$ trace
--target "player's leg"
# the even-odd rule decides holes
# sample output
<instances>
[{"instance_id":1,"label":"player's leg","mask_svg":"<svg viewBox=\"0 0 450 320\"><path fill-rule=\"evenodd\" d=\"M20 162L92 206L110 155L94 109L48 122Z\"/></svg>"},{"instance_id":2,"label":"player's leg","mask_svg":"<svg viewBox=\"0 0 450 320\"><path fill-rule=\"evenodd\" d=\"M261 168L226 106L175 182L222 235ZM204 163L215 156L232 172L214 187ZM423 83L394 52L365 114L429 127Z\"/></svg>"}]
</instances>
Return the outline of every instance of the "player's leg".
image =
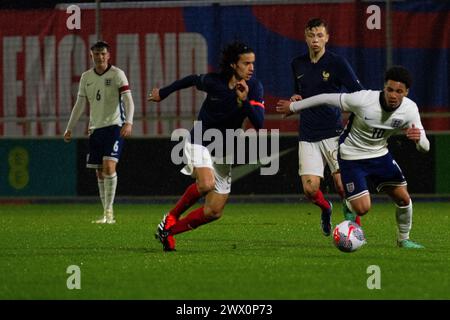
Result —
<instances>
[{"instance_id":1,"label":"player's leg","mask_svg":"<svg viewBox=\"0 0 450 320\"><path fill-rule=\"evenodd\" d=\"M350 210L355 213L359 216L362 216L368 213L371 207L371 200L370 195L368 192L356 198L347 199L346 201L348 201L346 203Z\"/></svg>"},{"instance_id":2,"label":"player's leg","mask_svg":"<svg viewBox=\"0 0 450 320\"><path fill-rule=\"evenodd\" d=\"M104 184L105 204L105 209L106 223L110 224L115 223L113 206L117 187L118 175L117 177L116 166L117 162L115 160L103 159L103 170L102 172Z\"/></svg>"},{"instance_id":3,"label":"player's leg","mask_svg":"<svg viewBox=\"0 0 450 320\"><path fill-rule=\"evenodd\" d=\"M329 236L331 233L331 225L332 205L330 201L325 198L320 188L320 184L321 178L317 176L307 175L302 175L301 178L303 190L305 195L310 201L321 209L321 225L322 231L325 236Z\"/></svg>"},{"instance_id":4,"label":"player's leg","mask_svg":"<svg viewBox=\"0 0 450 320\"><path fill-rule=\"evenodd\" d=\"M103 210L104 212L105 208L105 193L104 182L104 178L102 173L102 169L97 169L96 172L98 188L99 192L99 196L102 204Z\"/></svg>"},{"instance_id":5,"label":"player's leg","mask_svg":"<svg viewBox=\"0 0 450 320\"><path fill-rule=\"evenodd\" d=\"M120 135L120 131L121 127L117 125L98 129L99 135L102 139L103 148L102 169L102 173L104 182L105 196L105 209L106 223L111 224L115 223L113 206L115 198L118 180L118 176L116 171L116 167L121 155L122 150L123 148L124 140Z\"/></svg>"},{"instance_id":6,"label":"player's leg","mask_svg":"<svg viewBox=\"0 0 450 320\"><path fill-rule=\"evenodd\" d=\"M204 206L190 212L185 218L178 221L170 230L170 234L173 235L197 228L201 225L205 224L218 219L221 217L231 189L231 166L226 164L213 164L214 169L207 173L213 172L214 184L213 189L209 190L206 196ZM197 175L202 175L203 173L196 168ZM198 177L199 182L201 177Z\"/></svg>"},{"instance_id":7,"label":"player's leg","mask_svg":"<svg viewBox=\"0 0 450 320\"><path fill-rule=\"evenodd\" d=\"M105 196L104 179L102 171L103 169L103 164L102 160L103 154L103 148L100 135L98 130L94 130L89 136L88 146L89 150L87 157L87 162L86 167L96 170L97 183L99 192L99 196L102 204L103 213L102 217L96 220L92 221L92 223L106 223L105 208Z\"/></svg>"},{"instance_id":8,"label":"player's leg","mask_svg":"<svg viewBox=\"0 0 450 320\"><path fill-rule=\"evenodd\" d=\"M369 190L366 179L367 174L368 176L367 166L371 164L365 160L345 160L338 158L341 172L341 179L345 194L345 202L350 211L360 216L367 214L371 207L371 200Z\"/></svg>"},{"instance_id":9,"label":"player's leg","mask_svg":"<svg viewBox=\"0 0 450 320\"><path fill-rule=\"evenodd\" d=\"M375 176L373 180L379 192L382 191L386 192L396 204L396 219L398 230L397 244L401 247L414 249L423 248L423 246L414 242L409 239L409 234L411 229L413 209L412 204L407 188L407 183L401 169L393 158L390 153L389 153L384 156L379 158L376 168L378 168Z\"/></svg>"},{"instance_id":10,"label":"player's leg","mask_svg":"<svg viewBox=\"0 0 450 320\"><path fill-rule=\"evenodd\" d=\"M192 176L196 179L196 182L190 185L185 191L181 198L177 202L175 206L171 209L164 219L164 229L167 230L171 228L179 219L182 214L194 204L203 196L207 194L214 189L215 181L214 172L212 168L206 167L199 167L194 169Z\"/></svg>"},{"instance_id":11,"label":"player's leg","mask_svg":"<svg viewBox=\"0 0 450 320\"><path fill-rule=\"evenodd\" d=\"M301 179L304 196L321 209L321 224L322 232L328 237L331 233L331 222L332 206L330 201L326 200L320 188L320 183L323 176L325 165L325 160L321 153L319 142L315 143L311 143L303 141L299 141L299 174Z\"/></svg>"},{"instance_id":12,"label":"player's leg","mask_svg":"<svg viewBox=\"0 0 450 320\"><path fill-rule=\"evenodd\" d=\"M166 251L175 251L175 239L169 230L178 223L180 215L196 202L202 196L214 189L215 183L215 178L212 160L211 156L207 148L201 145L193 144L187 141L184 147L184 153L187 160L187 165L180 171L184 174L189 175L196 179L196 183L189 186L177 203L163 218L157 228L155 236L163 245L163 249Z\"/></svg>"},{"instance_id":13,"label":"player's leg","mask_svg":"<svg viewBox=\"0 0 450 320\"><path fill-rule=\"evenodd\" d=\"M212 160L208 149L201 145L192 144L187 140L184 146L184 154L187 160L187 164L181 171L182 173L190 176L196 179L196 182L190 185L172 209L164 216L163 221L159 224L164 226L164 230L170 229L184 212L210 191L214 189L215 181Z\"/></svg>"},{"instance_id":14,"label":"player's leg","mask_svg":"<svg viewBox=\"0 0 450 320\"><path fill-rule=\"evenodd\" d=\"M189 208L199 200L199 199L210 191L214 189L215 180L214 179L214 174L211 168L206 167L194 168L194 177L196 178L196 182L189 185L182 196L178 201L174 207L169 211L169 215L170 215L177 219Z\"/></svg>"},{"instance_id":15,"label":"player's leg","mask_svg":"<svg viewBox=\"0 0 450 320\"><path fill-rule=\"evenodd\" d=\"M178 221L170 230L170 234L174 235L195 229L200 226L208 223L218 219L222 216L223 210L228 198L228 194L221 194L214 191L210 191L206 196L205 201L205 205L199 208L192 211L184 218Z\"/></svg>"},{"instance_id":16,"label":"player's leg","mask_svg":"<svg viewBox=\"0 0 450 320\"><path fill-rule=\"evenodd\" d=\"M167 251L171 251L175 250L175 240L173 236L180 233L192 230L200 226L218 219L222 216L223 210L231 190L231 165L223 164L214 164L212 171L204 170L197 170L200 168L195 168L195 171L198 181L205 181L204 175L207 174L213 173L214 183L213 190L208 191L205 200L205 205L192 211L184 218L177 221L174 225L160 233L163 239L162 241L164 250Z\"/></svg>"},{"instance_id":17,"label":"player's leg","mask_svg":"<svg viewBox=\"0 0 450 320\"><path fill-rule=\"evenodd\" d=\"M336 191L339 195L342 201L343 212L345 220L349 220L355 222L360 226L360 217L351 211L348 207L345 200L345 193L341 178L340 170L339 165L337 158L339 143L339 137L333 137L331 138L325 139L320 142L319 145L322 155L326 161L332 175L335 188Z\"/></svg>"},{"instance_id":18,"label":"player's leg","mask_svg":"<svg viewBox=\"0 0 450 320\"><path fill-rule=\"evenodd\" d=\"M342 183L341 175L339 171L332 174L334 182L335 188L340 196L342 200L344 219L347 220L354 222L361 226L361 216L351 211L351 210L347 204L348 203L345 198L345 194L344 187Z\"/></svg>"},{"instance_id":19,"label":"player's leg","mask_svg":"<svg viewBox=\"0 0 450 320\"><path fill-rule=\"evenodd\" d=\"M392 198L396 205L396 218L397 226L398 230L397 241L398 246L405 248L415 249L424 248L423 246L409 239L412 225L413 208L412 201L407 190L407 186L388 186L384 188L385 192Z\"/></svg>"},{"instance_id":20,"label":"player's leg","mask_svg":"<svg viewBox=\"0 0 450 320\"><path fill-rule=\"evenodd\" d=\"M175 240L174 235L180 233L193 229L202 224L209 222L209 220L204 213L204 207L199 208L192 211L183 219L179 220L180 215L197 201L201 194L206 193L208 199L208 194L211 193L214 188L215 182L215 178L213 169L208 167L202 167L198 168L194 168L192 174L196 179L197 182L188 187L181 199L177 203L175 207L167 214L163 218L158 227L155 235L158 240L162 243L164 251L175 251ZM193 192L192 188L196 188Z\"/></svg>"},{"instance_id":21,"label":"player's leg","mask_svg":"<svg viewBox=\"0 0 450 320\"><path fill-rule=\"evenodd\" d=\"M193 168L192 176L196 178L196 182L190 185L176 204L163 218L157 228L156 237L163 245L163 249L166 251L175 251L175 240L169 230L177 224L182 213L183 213L190 207L197 202L199 198L208 193L214 189L215 179L213 169L206 167ZM195 213L191 218L197 215L201 213Z\"/></svg>"}]
</instances>

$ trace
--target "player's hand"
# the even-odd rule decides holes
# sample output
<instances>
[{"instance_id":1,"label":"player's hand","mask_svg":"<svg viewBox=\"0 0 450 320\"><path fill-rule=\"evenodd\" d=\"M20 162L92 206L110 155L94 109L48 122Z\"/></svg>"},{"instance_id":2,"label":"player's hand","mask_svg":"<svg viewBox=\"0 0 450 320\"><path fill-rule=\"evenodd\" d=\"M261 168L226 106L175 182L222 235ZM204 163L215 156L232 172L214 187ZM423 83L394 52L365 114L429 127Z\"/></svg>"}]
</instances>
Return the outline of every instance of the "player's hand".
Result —
<instances>
[{"instance_id":1,"label":"player's hand","mask_svg":"<svg viewBox=\"0 0 450 320\"><path fill-rule=\"evenodd\" d=\"M421 133L421 131L418 127L417 129L413 123L412 126L412 127L406 129L406 137L411 140L415 142L416 143L418 143L420 139Z\"/></svg>"},{"instance_id":2,"label":"player's hand","mask_svg":"<svg viewBox=\"0 0 450 320\"><path fill-rule=\"evenodd\" d=\"M238 81L235 87L237 96L241 101L245 101L247 98L249 90L249 88L245 80L244 79L240 79L242 80Z\"/></svg>"},{"instance_id":3,"label":"player's hand","mask_svg":"<svg viewBox=\"0 0 450 320\"><path fill-rule=\"evenodd\" d=\"M295 94L291 96L290 101L293 102L302 100L302 96L297 94Z\"/></svg>"},{"instance_id":4,"label":"player's hand","mask_svg":"<svg viewBox=\"0 0 450 320\"><path fill-rule=\"evenodd\" d=\"M72 134L71 130L66 130L63 137L65 142L67 143L71 141L72 135Z\"/></svg>"},{"instance_id":5,"label":"player's hand","mask_svg":"<svg viewBox=\"0 0 450 320\"><path fill-rule=\"evenodd\" d=\"M125 123L122 128L120 132L120 136L123 137L127 137L131 136L132 130L132 124L128 123Z\"/></svg>"},{"instance_id":6,"label":"player's hand","mask_svg":"<svg viewBox=\"0 0 450 320\"><path fill-rule=\"evenodd\" d=\"M148 96L147 101L152 102L150 101L156 102L160 102L162 100L159 94L159 88L153 88L151 92Z\"/></svg>"},{"instance_id":7,"label":"player's hand","mask_svg":"<svg viewBox=\"0 0 450 320\"><path fill-rule=\"evenodd\" d=\"M277 103L276 107L276 111L279 113L283 114L284 119L285 118L290 116L294 113L290 110L289 106L290 108L291 101L287 100L279 100Z\"/></svg>"}]
</instances>

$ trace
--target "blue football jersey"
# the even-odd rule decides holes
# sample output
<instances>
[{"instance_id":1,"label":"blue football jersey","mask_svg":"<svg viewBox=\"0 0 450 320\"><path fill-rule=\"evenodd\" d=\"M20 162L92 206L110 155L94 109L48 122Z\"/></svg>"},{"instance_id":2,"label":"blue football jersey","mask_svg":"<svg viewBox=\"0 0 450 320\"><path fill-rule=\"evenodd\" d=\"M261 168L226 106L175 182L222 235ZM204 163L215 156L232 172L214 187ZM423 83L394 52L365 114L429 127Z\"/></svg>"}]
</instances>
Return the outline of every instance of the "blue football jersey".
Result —
<instances>
[{"instance_id":1,"label":"blue football jersey","mask_svg":"<svg viewBox=\"0 0 450 320\"><path fill-rule=\"evenodd\" d=\"M160 89L160 97L163 99L173 92L181 89L190 87L195 85L197 89L206 92L207 96L202 105L198 115L198 121L201 121L202 133L209 129L219 129L225 137L226 129L237 129L242 128L243 122L248 117L255 129L263 128L264 113L263 87L259 80L252 78L247 81L249 91L247 100L243 102L241 106L238 103L235 89L230 89L228 85L228 81L222 74L214 73L197 75L191 75L176 81L170 85ZM191 131L191 142L198 144L208 145L210 141L194 141L193 129Z\"/></svg>"},{"instance_id":2,"label":"blue football jersey","mask_svg":"<svg viewBox=\"0 0 450 320\"><path fill-rule=\"evenodd\" d=\"M305 98L324 93L329 93L352 92L364 89L348 62L342 57L334 53L327 50L317 63L312 63L308 54L294 58L291 64L294 77L295 92ZM337 136L343 131L342 115L338 106L333 106L325 105L320 107L307 109L300 112L299 135L299 140L304 141L313 142Z\"/></svg>"}]
</instances>

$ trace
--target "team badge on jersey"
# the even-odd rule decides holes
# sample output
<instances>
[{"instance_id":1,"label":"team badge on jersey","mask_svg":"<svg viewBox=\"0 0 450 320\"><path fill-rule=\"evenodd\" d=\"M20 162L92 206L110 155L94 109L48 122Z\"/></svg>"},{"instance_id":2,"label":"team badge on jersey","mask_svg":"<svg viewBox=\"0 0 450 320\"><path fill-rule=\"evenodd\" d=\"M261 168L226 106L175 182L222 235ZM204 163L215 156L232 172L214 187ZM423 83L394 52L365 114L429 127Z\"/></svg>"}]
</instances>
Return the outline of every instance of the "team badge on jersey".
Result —
<instances>
[{"instance_id":1,"label":"team badge on jersey","mask_svg":"<svg viewBox=\"0 0 450 320\"><path fill-rule=\"evenodd\" d=\"M403 122L403 120L401 119L394 119L396 118L392 119L391 126L394 128L398 128L402 126Z\"/></svg>"},{"instance_id":2,"label":"team badge on jersey","mask_svg":"<svg viewBox=\"0 0 450 320\"><path fill-rule=\"evenodd\" d=\"M106 80L105 78L105 86L110 86L112 82L112 79L111 78L107 78Z\"/></svg>"},{"instance_id":3,"label":"team badge on jersey","mask_svg":"<svg viewBox=\"0 0 450 320\"><path fill-rule=\"evenodd\" d=\"M328 81L329 77L330 77L330 73L325 71L323 71L322 74L323 77L323 81L326 81L324 82Z\"/></svg>"},{"instance_id":4,"label":"team badge on jersey","mask_svg":"<svg viewBox=\"0 0 450 320\"><path fill-rule=\"evenodd\" d=\"M347 183L346 186L347 191L350 193L352 193L355 189L354 183L352 181L351 183Z\"/></svg>"}]
</instances>

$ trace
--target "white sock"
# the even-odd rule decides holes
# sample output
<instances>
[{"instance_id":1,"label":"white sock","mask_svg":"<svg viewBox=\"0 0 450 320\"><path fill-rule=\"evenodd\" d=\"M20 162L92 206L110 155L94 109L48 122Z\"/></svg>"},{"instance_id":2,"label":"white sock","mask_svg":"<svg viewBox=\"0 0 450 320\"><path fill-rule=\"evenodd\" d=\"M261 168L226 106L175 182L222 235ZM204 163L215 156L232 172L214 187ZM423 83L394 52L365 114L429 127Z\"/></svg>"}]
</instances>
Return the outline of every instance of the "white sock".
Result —
<instances>
[{"instance_id":1,"label":"white sock","mask_svg":"<svg viewBox=\"0 0 450 320\"><path fill-rule=\"evenodd\" d=\"M104 179L105 199L105 210L113 210L113 205L116 191L117 181L117 175L115 172L112 176L104 175Z\"/></svg>"},{"instance_id":2,"label":"white sock","mask_svg":"<svg viewBox=\"0 0 450 320\"><path fill-rule=\"evenodd\" d=\"M350 201L349 201L346 199L342 200L344 201L349 211L352 211L350 212L354 213L354 209L353 209L351 204Z\"/></svg>"},{"instance_id":3,"label":"white sock","mask_svg":"<svg viewBox=\"0 0 450 320\"><path fill-rule=\"evenodd\" d=\"M105 210L105 191L104 180L98 178L98 186L100 199L103 207L103 210Z\"/></svg>"},{"instance_id":4,"label":"white sock","mask_svg":"<svg viewBox=\"0 0 450 320\"><path fill-rule=\"evenodd\" d=\"M398 229L398 240L400 241L404 240L409 239L409 235L412 225L412 217L413 213L412 204L412 200L410 200L410 203L406 206L402 206L404 207L397 206L396 211L396 218Z\"/></svg>"}]
</instances>

